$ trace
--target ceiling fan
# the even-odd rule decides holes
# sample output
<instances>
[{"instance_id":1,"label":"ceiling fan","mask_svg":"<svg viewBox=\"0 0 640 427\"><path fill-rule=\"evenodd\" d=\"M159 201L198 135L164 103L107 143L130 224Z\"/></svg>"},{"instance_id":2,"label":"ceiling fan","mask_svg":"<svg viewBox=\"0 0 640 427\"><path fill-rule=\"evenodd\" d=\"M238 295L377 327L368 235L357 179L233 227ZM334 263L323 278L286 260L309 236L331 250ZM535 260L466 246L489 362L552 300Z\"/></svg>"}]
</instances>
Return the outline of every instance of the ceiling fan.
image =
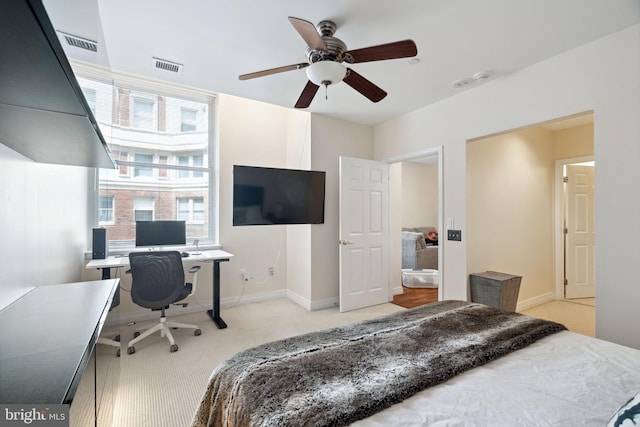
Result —
<instances>
[{"instance_id":1,"label":"ceiling fan","mask_svg":"<svg viewBox=\"0 0 640 427\"><path fill-rule=\"evenodd\" d=\"M316 27L310 22L299 18L289 17L289 21L307 44L306 54L308 62L289 65L241 75L239 80L246 80L278 73L305 68L309 80L296 103L295 108L307 108L310 104L321 84L326 87L332 84L336 84L343 81L373 102L378 102L388 95L385 91L342 63L352 64L366 62L412 57L417 55L417 48L413 40L405 40L353 50L347 50L346 44L341 40L333 36L337 28L334 22L327 20L322 20Z\"/></svg>"}]
</instances>

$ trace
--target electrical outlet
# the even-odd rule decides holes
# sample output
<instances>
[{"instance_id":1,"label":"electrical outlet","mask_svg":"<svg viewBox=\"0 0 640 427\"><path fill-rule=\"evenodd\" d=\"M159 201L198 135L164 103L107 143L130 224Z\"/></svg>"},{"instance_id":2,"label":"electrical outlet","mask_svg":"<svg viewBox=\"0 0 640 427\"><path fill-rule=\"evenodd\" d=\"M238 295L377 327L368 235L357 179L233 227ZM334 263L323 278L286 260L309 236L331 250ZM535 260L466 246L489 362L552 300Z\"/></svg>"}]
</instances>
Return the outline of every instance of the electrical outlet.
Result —
<instances>
[{"instance_id":1,"label":"electrical outlet","mask_svg":"<svg viewBox=\"0 0 640 427\"><path fill-rule=\"evenodd\" d=\"M241 270L240 268L240 274L241 278L244 282L248 282L249 281L251 277L248 273L246 268L242 268Z\"/></svg>"},{"instance_id":2,"label":"electrical outlet","mask_svg":"<svg viewBox=\"0 0 640 427\"><path fill-rule=\"evenodd\" d=\"M272 276L275 274L275 270L274 267L269 267L268 272L269 275Z\"/></svg>"},{"instance_id":3,"label":"electrical outlet","mask_svg":"<svg viewBox=\"0 0 640 427\"><path fill-rule=\"evenodd\" d=\"M451 241L461 241L461 230L447 230L447 239Z\"/></svg>"}]
</instances>

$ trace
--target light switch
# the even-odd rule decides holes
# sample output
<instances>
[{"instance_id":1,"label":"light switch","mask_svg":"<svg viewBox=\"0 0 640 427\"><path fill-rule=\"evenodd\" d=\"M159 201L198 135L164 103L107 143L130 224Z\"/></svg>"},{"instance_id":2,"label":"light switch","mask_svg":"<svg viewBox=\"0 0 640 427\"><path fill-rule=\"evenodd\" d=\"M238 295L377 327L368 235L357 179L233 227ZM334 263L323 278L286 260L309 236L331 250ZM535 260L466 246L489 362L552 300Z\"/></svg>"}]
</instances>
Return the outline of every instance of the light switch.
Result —
<instances>
[{"instance_id":1,"label":"light switch","mask_svg":"<svg viewBox=\"0 0 640 427\"><path fill-rule=\"evenodd\" d=\"M454 219L452 218L448 218L447 221L447 229L453 229L454 227Z\"/></svg>"}]
</instances>

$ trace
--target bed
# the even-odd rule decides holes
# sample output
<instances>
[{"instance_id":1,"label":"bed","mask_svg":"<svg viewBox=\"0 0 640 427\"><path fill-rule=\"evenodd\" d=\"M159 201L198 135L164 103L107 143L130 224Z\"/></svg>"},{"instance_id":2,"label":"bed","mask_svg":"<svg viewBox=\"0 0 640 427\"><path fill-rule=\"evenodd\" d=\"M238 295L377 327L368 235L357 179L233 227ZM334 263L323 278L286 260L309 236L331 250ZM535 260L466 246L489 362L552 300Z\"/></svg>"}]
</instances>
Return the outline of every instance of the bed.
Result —
<instances>
[{"instance_id":1,"label":"bed","mask_svg":"<svg viewBox=\"0 0 640 427\"><path fill-rule=\"evenodd\" d=\"M298 426L302 425L407 426L607 426L639 425L640 351L569 332L562 325L469 302L443 301L347 326L298 336L266 344L241 352L219 365L212 373L207 389L193 418L192 426Z\"/></svg>"}]
</instances>

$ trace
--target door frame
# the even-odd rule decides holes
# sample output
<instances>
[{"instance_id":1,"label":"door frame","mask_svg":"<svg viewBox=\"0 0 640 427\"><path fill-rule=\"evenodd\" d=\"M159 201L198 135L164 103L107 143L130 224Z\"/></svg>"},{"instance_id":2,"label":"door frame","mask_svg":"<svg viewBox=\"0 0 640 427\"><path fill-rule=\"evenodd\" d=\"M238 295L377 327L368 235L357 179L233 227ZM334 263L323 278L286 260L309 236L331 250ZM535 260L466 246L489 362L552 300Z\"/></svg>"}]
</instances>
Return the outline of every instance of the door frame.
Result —
<instances>
[{"instance_id":1,"label":"door frame","mask_svg":"<svg viewBox=\"0 0 640 427\"><path fill-rule=\"evenodd\" d=\"M554 189L554 253L555 275L555 300L564 300L564 250L563 239L564 235L563 230L563 208L564 196L563 169L565 165L577 163L595 161L594 155L591 155L555 160Z\"/></svg>"},{"instance_id":2,"label":"door frame","mask_svg":"<svg viewBox=\"0 0 640 427\"><path fill-rule=\"evenodd\" d=\"M390 164L416 160L427 157L433 157L437 156L438 160L438 223L436 226L440 237L438 244L438 269L439 275L438 298L439 302L444 299L444 288L445 284L444 275L444 247L446 243L444 228L444 171L443 146L441 145L383 159L382 161ZM390 302L393 298L393 292L394 284L397 279L394 275L398 273L396 267L401 268L401 264L397 266L390 262L388 277ZM392 227L395 216L390 208L389 215L390 220L389 229L389 233L390 239L394 238L393 229ZM394 245L390 242L390 250L394 250ZM394 195L390 193L390 201Z\"/></svg>"}]
</instances>

